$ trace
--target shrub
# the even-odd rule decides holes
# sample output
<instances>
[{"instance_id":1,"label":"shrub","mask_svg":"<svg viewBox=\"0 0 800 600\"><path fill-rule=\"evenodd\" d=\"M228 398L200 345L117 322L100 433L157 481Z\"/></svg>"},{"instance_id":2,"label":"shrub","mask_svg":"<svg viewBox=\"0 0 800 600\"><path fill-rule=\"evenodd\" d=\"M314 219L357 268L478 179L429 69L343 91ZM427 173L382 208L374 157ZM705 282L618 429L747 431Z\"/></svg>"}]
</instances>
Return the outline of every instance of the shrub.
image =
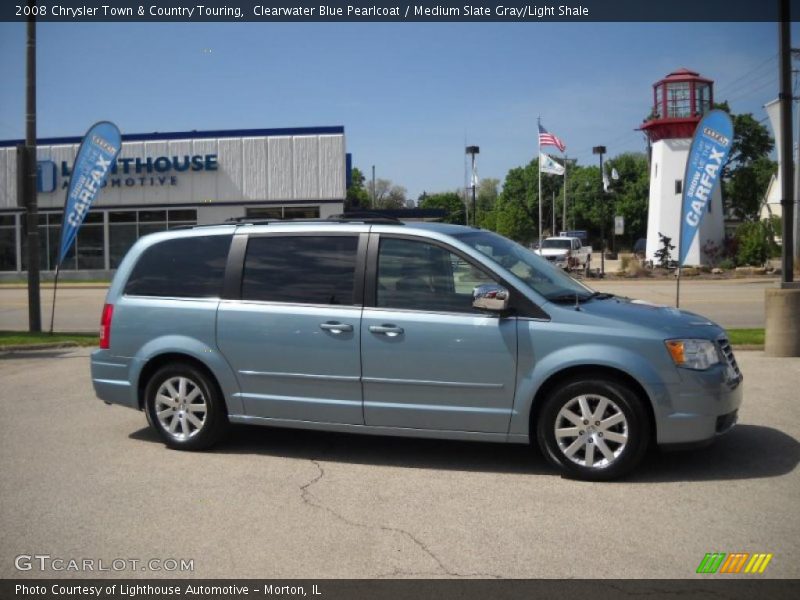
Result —
<instances>
[{"instance_id":1,"label":"shrub","mask_svg":"<svg viewBox=\"0 0 800 600\"><path fill-rule=\"evenodd\" d=\"M734 269L736 265L733 259L729 258L725 258L719 262L718 267L724 270L730 270Z\"/></svg>"},{"instance_id":2,"label":"shrub","mask_svg":"<svg viewBox=\"0 0 800 600\"><path fill-rule=\"evenodd\" d=\"M675 245L671 243L671 238L659 232L659 239L661 246L655 253L654 256L657 262L657 266L661 268L669 268L673 260L670 252L675 249Z\"/></svg>"},{"instance_id":3,"label":"shrub","mask_svg":"<svg viewBox=\"0 0 800 600\"><path fill-rule=\"evenodd\" d=\"M772 228L770 223L759 221L742 223L736 230L736 238L738 242L738 250L736 256L736 262L740 265L763 266L774 250L775 244L772 238Z\"/></svg>"}]
</instances>

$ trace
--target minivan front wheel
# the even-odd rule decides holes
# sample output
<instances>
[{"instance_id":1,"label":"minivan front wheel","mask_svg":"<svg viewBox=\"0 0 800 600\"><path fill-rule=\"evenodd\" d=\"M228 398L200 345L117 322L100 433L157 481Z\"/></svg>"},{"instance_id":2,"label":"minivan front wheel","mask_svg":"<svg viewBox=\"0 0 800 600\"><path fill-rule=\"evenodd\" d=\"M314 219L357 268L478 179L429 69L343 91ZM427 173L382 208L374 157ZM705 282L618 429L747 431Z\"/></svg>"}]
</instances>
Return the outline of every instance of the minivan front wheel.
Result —
<instances>
[{"instance_id":1,"label":"minivan front wheel","mask_svg":"<svg viewBox=\"0 0 800 600\"><path fill-rule=\"evenodd\" d=\"M198 450L207 448L217 442L227 428L228 422L221 398L216 386L203 372L191 365L182 363L173 363L160 368L150 379L145 390L146 406L148 420L168 446L175 449Z\"/></svg>"},{"instance_id":2,"label":"minivan front wheel","mask_svg":"<svg viewBox=\"0 0 800 600\"><path fill-rule=\"evenodd\" d=\"M566 475L583 480L610 480L621 476L633 469L642 459L649 443L650 435L649 421L642 402L633 391L623 384L614 381L594 380L584 380L570 383L553 391L546 400L537 423L537 436L542 450L546 457Z\"/></svg>"}]
</instances>

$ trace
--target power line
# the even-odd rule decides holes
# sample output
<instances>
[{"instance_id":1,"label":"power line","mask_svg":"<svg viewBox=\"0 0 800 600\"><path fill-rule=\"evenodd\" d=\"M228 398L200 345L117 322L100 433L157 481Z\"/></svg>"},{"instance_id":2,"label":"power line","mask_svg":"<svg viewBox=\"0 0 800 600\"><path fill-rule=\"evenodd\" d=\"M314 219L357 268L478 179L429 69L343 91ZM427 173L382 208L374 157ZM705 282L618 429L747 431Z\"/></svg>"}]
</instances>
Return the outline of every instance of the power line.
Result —
<instances>
[{"instance_id":1,"label":"power line","mask_svg":"<svg viewBox=\"0 0 800 600\"><path fill-rule=\"evenodd\" d=\"M720 87L717 91L717 95L722 95L730 89L734 87L737 83L745 79L755 72L759 70L772 61L777 59L777 53L771 55L755 67L747 71L732 81L728 82Z\"/></svg>"},{"instance_id":2,"label":"power line","mask_svg":"<svg viewBox=\"0 0 800 600\"><path fill-rule=\"evenodd\" d=\"M732 96L729 100L731 102L739 102L745 99L749 98L758 92L771 86L777 86L777 82L772 80L766 82L759 86L755 88L748 90L743 93L736 95Z\"/></svg>"}]
</instances>

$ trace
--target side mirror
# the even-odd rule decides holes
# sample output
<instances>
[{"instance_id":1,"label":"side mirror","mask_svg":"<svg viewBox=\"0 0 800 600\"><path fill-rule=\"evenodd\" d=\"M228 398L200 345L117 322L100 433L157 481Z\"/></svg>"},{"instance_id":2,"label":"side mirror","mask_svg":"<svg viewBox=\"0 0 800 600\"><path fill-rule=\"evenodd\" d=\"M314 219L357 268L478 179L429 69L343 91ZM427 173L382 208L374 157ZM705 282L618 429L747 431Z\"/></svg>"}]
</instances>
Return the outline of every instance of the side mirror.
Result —
<instances>
[{"instance_id":1,"label":"side mirror","mask_svg":"<svg viewBox=\"0 0 800 600\"><path fill-rule=\"evenodd\" d=\"M501 286L494 284L485 284L473 288L473 299L472 306L477 309L495 312L502 312L508 309L510 295L507 289Z\"/></svg>"}]
</instances>

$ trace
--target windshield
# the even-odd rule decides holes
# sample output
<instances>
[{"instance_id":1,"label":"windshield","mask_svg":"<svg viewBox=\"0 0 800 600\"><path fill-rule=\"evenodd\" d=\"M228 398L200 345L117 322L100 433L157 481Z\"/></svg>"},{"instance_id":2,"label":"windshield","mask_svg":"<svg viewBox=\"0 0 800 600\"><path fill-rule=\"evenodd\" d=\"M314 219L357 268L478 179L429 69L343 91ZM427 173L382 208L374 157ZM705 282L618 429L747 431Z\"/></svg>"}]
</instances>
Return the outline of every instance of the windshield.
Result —
<instances>
[{"instance_id":1,"label":"windshield","mask_svg":"<svg viewBox=\"0 0 800 600\"><path fill-rule=\"evenodd\" d=\"M514 242L494 233L486 231L475 231L454 236L460 241L471 247L512 273L545 298L554 301L565 300L577 294L582 301L592 295L592 290L574 279L535 253Z\"/></svg>"},{"instance_id":2,"label":"windshield","mask_svg":"<svg viewBox=\"0 0 800 600\"><path fill-rule=\"evenodd\" d=\"M542 248L571 249L571 240L567 239L545 239L542 244Z\"/></svg>"}]
</instances>

